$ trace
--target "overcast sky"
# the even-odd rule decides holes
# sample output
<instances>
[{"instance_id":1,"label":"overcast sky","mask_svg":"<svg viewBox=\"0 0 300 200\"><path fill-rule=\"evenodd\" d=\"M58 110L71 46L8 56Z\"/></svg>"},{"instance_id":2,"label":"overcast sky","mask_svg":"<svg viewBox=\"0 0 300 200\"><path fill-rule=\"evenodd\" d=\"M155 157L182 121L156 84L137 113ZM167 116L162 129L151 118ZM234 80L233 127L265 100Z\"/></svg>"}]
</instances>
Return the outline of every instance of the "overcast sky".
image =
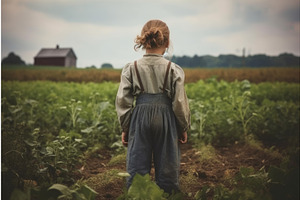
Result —
<instances>
[{"instance_id":1,"label":"overcast sky","mask_svg":"<svg viewBox=\"0 0 300 200\"><path fill-rule=\"evenodd\" d=\"M116 68L122 68L125 64L142 56L144 52L135 52L133 48L135 38L140 32L144 24L151 19L160 19L166 22L170 29L173 46L173 55L181 56L185 55L192 56L230 54L242 55L242 49L246 48L246 55L251 55L263 53L269 55L278 55L284 52L300 55L299 38L300 31L299 8L299 0L150 0L37 0L1 0L1 58L5 57L12 51L18 55L27 63L33 63L33 58L41 48L53 48L58 44L62 47L72 47L77 57L77 67L84 67L94 65L99 68L102 63L111 63Z\"/></svg>"}]
</instances>

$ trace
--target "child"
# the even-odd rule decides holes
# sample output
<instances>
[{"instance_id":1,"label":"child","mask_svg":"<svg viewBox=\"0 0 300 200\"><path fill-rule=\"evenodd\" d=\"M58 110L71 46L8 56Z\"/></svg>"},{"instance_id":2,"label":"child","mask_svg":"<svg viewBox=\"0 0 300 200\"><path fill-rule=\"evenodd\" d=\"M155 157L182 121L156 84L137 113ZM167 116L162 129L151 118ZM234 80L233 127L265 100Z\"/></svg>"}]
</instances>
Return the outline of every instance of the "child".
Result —
<instances>
[{"instance_id":1,"label":"child","mask_svg":"<svg viewBox=\"0 0 300 200\"><path fill-rule=\"evenodd\" d=\"M128 189L131 184L133 178L136 173L143 175L150 173L153 156L155 171L155 180L158 186L163 189L168 193L179 191L179 178L180 156L178 140L182 143L187 143L187 131L190 126L190 114L187 97L184 87L184 71L178 66L162 57L169 45L169 30L167 25L163 22L159 20L150 20L144 26L141 32L141 35L136 38L135 50L141 47L146 50L146 54L140 59L126 65L122 71L120 84L116 98L116 107L118 118L122 128L122 142L124 146L128 145L127 160L127 170L130 175L127 181ZM136 105L133 106L134 99L136 96Z\"/></svg>"}]
</instances>

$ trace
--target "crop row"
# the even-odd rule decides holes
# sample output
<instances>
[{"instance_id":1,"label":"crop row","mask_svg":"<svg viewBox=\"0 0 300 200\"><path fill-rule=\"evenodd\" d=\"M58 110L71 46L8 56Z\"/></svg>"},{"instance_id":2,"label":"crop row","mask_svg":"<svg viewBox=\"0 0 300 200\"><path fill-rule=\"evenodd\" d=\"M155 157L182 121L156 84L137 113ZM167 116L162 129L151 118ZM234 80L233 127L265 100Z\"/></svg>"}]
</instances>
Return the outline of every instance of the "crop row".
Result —
<instances>
[{"instance_id":1,"label":"crop row","mask_svg":"<svg viewBox=\"0 0 300 200\"><path fill-rule=\"evenodd\" d=\"M62 82L58 83L46 81L25 82L11 81L2 81L1 113L2 133L2 161L5 169L10 169L24 180L35 180L39 184L65 183L69 184L74 182L70 175L76 169L76 165L82 161L87 153L91 153L97 149L105 147L120 149L120 127L117 120L114 103L116 93L119 84L110 82L100 83L83 83L85 84ZM290 147L292 151L296 149L299 141L299 84L289 83L269 83L251 84L248 80L230 82L220 81L213 78L185 85L190 104L192 120L191 130L189 131L190 139L195 143L203 143L217 145L229 145L235 142L243 142L253 138L271 146L282 145ZM23 166L31 166L29 169Z\"/></svg>"},{"instance_id":2,"label":"crop row","mask_svg":"<svg viewBox=\"0 0 300 200\"><path fill-rule=\"evenodd\" d=\"M274 145L279 144L288 143L299 136L299 84L271 83L251 84L246 80L239 82L230 83L223 81L218 82L213 79L206 81L200 81L197 83L188 84L186 87L188 96L190 100L190 105L192 116L192 121L191 134L197 137L200 141L221 145L233 143L235 141L245 140L248 137L254 137L266 144Z\"/></svg>"},{"instance_id":3,"label":"crop row","mask_svg":"<svg viewBox=\"0 0 300 200\"><path fill-rule=\"evenodd\" d=\"M291 135L297 135L299 124L299 84L271 83L251 84L247 81L229 83L212 78L205 81L200 81L196 83L191 83L186 85L187 94L189 98L192 116L192 126L191 133L197 133L198 137L210 143L224 142L221 138L225 140L238 140L249 134L254 134L262 140L279 142ZM119 129L114 104L115 95L119 84L108 82L100 84L92 83L81 84L75 83L33 82L2 82L2 125L7 126L12 130L21 124L31 131L37 128L42 132L46 132L56 136L63 132L73 132L79 135L94 133L101 144L111 144L116 141Z\"/></svg>"}]
</instances>

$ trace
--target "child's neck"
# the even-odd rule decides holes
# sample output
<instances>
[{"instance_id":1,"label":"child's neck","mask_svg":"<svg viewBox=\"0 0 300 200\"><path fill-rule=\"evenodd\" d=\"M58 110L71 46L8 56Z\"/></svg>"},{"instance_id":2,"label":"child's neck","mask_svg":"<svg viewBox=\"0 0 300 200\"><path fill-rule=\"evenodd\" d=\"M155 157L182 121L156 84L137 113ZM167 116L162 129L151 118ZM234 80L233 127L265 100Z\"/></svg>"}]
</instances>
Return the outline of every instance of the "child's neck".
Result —
<instances>
[{"instance_id":1,"label":"child's neck","mask_svg":"<svg viewBox=\"0 0 300 200\"><path fill-rule=\"evenodd\" d=\"M150 49L146 49L146 53L159 54L163 55L166 49L165 47L158 47L160 48Z\"/></svg>"}]
</instances>

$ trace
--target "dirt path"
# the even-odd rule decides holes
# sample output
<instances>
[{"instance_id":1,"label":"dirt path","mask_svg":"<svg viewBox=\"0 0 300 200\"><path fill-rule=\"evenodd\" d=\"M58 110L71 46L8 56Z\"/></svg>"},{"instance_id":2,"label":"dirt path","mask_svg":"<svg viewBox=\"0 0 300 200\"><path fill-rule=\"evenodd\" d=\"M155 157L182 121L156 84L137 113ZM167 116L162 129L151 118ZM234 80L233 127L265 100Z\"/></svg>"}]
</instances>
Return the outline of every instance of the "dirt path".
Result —
<instances>
[{"instance_id":1,"label":"dirt path","mask_svg":"<svg viewBox=\"0 0 300 200\"><path fill-rule=\"evenodd\" d=\"M201 189L205 185L213 186L221 183L225 185L227 184L226 179L233 177L238 172L240 167L252 167L257 170L264 166L267 168L272 164L277 166L280 162L279 158L275 158L271 156L265 151L261 149L252 147L248 145L244 145L236 144L229 147L213 147L202 149L193 148L191 144L181 145L181 162L180 179L181 189L185 194L189 194L193 197L188 197L185 199L193 199L195 193ZM84 181L98 192L97 200L104 199L115 199L124 192L125 182L124 178L116 176L116 172L125 172L125 162L124 157L114 164L111 164L112 152L104 149L99 151L97 156L87 159L85 166L81 167L81 174L77 174L76 179L83 179ZM151 172L152 177L154 173L154 169L153 168Z\"/></svg>"}]
</instances>

